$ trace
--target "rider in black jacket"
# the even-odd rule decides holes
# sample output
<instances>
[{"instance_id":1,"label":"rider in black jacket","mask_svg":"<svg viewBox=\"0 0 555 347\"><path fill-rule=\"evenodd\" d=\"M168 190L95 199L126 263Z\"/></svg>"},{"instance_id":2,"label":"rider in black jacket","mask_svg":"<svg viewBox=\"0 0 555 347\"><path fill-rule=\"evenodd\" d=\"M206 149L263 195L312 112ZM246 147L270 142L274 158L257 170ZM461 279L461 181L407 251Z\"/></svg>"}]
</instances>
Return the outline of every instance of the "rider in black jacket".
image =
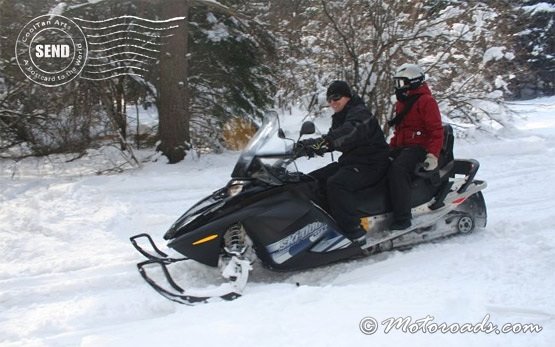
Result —
<instances>
[{"instance_id":1,"label":"rider in black jacket","mask_svg":"<svg viewBox=\"0 0 555 347\"><path fill-rule=\"evenodd\" d=\"M358 243L364 243L365 230L360 226L360 215L353 200L353 193L361 189L369 187L375 184L386 174L389 162L388 157L389 148L386 142L383 132L376 119L366 107L361 98L353 94L348 84L343 81L334 81L328 88L326 96L330 106L335 112L332 117L332 125L327 134L319 138L303 140L301 143L309 157L336 150L342 153L337 163L333 163L309 174L318 180L321 188L327 195L327 207L343 232L348 237Z\"/></svg>"}]
</instances>

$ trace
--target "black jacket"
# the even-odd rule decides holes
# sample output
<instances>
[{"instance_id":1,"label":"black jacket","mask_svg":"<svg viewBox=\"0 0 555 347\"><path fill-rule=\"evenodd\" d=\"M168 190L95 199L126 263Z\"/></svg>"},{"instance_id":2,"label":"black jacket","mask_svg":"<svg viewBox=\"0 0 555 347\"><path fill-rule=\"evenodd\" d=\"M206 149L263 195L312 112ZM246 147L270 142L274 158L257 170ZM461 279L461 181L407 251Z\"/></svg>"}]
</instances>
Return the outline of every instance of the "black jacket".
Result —
<instances>
[{"instance_id":1,"label":"black jacket","mask_svg":"<svg viewBox=\"0 0 555 347\"><path fill-rule=\"evenodd\" d=\"M355 165L359 164L376 165L388 164L388 157L389 147L385 140L384 134L376 119L366 107L361 98L355 95L351 99L345 106L343 110L337 113L332 116L332 125L327 135L324 136L325 140L331 145L333 150L337 150L343 153L339 159L339 163L343 165Z\"/></svg>"}]
</instances>

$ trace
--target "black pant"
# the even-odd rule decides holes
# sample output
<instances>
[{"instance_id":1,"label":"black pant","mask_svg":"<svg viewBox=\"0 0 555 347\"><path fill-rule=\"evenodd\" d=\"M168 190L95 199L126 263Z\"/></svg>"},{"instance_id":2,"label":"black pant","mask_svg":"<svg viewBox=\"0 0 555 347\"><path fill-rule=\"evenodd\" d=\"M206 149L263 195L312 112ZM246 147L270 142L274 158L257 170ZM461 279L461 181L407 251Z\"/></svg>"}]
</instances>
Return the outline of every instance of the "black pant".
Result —
<instances>
[{"instance_id":1,"label":"black pant","mask_svg":"<svg viewBox=\"0 0 555 347\"><path fill-rule=\"evenodd\" d=\"M389 168L388 175L388 184L390 192L392 208L395 221L404 221L412 219L411 210L411 184L414 171L418 163L422 162L426 156L426 151L421 147L415 146L411 147L397 148L390 153L390 156L393 160Z\"/></svg>"},{"instance_id":2,"label":"black pant","mask_svg":"<svg viewBox=\"0 0 555 347\"><path fill-rule=\"evenodd\" d=\"M387 172L387 167L388 161L382 163L373 165L352 165L344 166L337 163L330 164L320 169L313 171L310 175L318 180L321 196L322 207L328 211L334 218L343 232L348 237L356 237L360 230L359 226L362 215L358 212L354 197L354 193L360 190L374 185L382 179Z\"/></svg>"}]
</instances>

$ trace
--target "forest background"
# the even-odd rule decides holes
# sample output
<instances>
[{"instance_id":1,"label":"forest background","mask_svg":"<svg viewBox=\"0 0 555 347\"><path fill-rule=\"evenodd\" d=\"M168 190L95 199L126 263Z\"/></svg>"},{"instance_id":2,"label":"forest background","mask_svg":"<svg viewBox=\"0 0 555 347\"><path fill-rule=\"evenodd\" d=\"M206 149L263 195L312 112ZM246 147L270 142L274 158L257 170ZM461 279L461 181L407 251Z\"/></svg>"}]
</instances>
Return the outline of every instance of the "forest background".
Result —
<instances>
[{"instance_id":1,"label":"forest background","mask_svg":"<svg viewBox=\"0 0 555 347\"><path fill-rule=\"evenodd\" d=\"M141 165L132 152L138 148L161 152L171 164L183 160L187 154L241 148L266 111L273 109L287 114L294 108L303 110L309 118L329 113L324 96L327 85L335 79L345 79L364 100L388 133L386 120L391 117L394 102L392 77L396 67L407 62L420 64L439 103L444 121L453 124L459 137L476 131L495 132L510 126L512 114L504 107L507 100L526 99L555 94L555 1L359 0L326 1L319 0L244 1L240 0L87 0L58 1L54 0L0 0L0 158L16 160L30 156L46 156L57 153L71 153L77 158L93 148L116 145L133 165ZM89 55L88 68L79 77L62 86L47 88L27 79L18 65L14 52L19 31L34 17L51 13L65 16L84 26L89 46L111 35L109 49L125 58L119 60ZM146 110L154 114L155 121L148 123L139 118ZM117 22L119 35L106 23Z\"/></svg>"}]
</instances>

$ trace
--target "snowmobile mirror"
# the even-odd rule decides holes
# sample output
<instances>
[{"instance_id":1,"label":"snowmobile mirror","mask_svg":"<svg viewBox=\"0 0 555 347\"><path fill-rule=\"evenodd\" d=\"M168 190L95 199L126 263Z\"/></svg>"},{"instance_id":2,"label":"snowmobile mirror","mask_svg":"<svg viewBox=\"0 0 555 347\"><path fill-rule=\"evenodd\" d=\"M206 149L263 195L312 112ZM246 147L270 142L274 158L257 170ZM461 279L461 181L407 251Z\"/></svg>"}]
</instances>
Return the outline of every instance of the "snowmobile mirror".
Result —
<instances>
[{"instance_id":1,"label":"snowmobile mirror","mask_svg":"<svg viewBox=\"0 0 555 347\"><path fill-rule=\"evenodd\" d=\"M283 130L284 129L279 128L278 131L278 137L281 139L285 139L285 134Z\"/></svg>"},{"instance_id":2,"label":"snowmobile mirror","mask_svg":"<svg viewBox=\"0 0 555 347\"><path fill-rule=\"evenodd\" d=\"M311 134L315 133L315 126L313 122L311 121L306 121L302 124L300 132L301 137L303 135Z\"/></svg>"}]
</instances>

